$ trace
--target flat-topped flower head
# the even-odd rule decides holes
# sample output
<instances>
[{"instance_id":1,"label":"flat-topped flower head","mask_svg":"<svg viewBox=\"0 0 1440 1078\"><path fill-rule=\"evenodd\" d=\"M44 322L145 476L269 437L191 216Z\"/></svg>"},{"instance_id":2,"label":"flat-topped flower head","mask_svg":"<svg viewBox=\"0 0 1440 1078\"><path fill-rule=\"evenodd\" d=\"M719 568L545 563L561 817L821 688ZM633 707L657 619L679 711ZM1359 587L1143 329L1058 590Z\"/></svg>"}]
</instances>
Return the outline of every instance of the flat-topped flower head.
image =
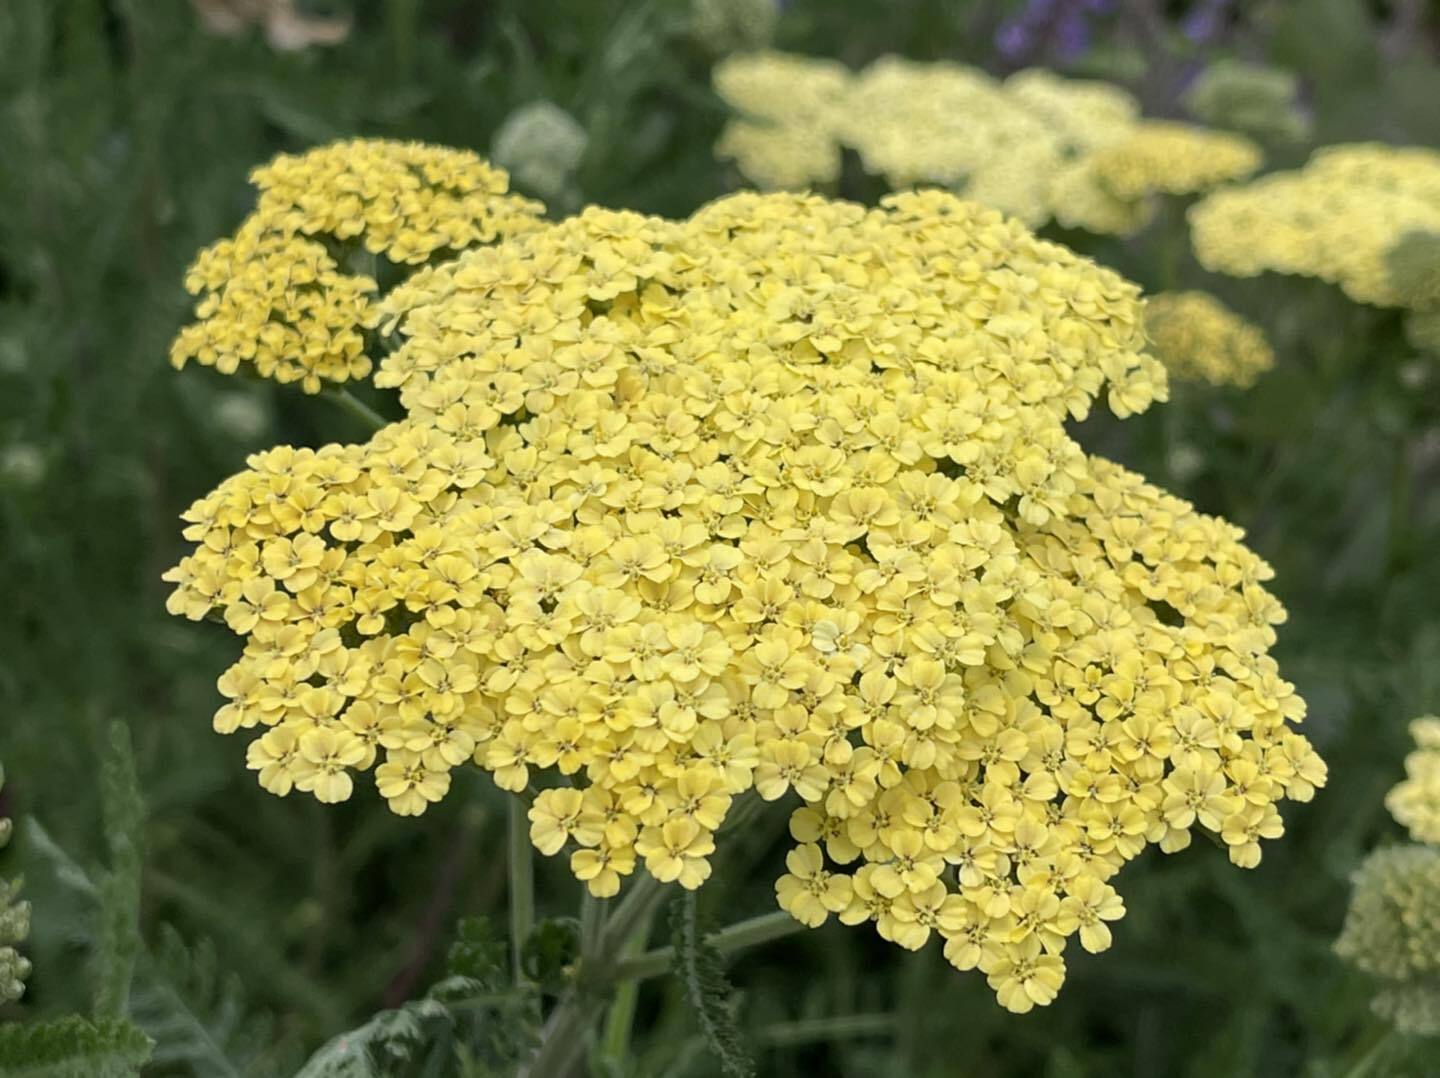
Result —
<instances>
[{"instance_id":1,"label":"flat-topped flower head","mask_svg":"<svg viewBox=\"0 0 1440 1078\"><path fill-rule=\"evenodd\" d=\"M1200 290L1156 294L1146 300L1145 322L1154 351L1174 378L1204 381L1217 385L1247 386L1274 365L1274 354L1261 329L1226 306L1214 296Z\"/></svg>"},{"instance_id":2,"label":"flat-topped flower head","mask_svg":"<svg viewBox=\"0 0 1440 1078\"><path fill-rule=\"evenodd\" d=\"M1440 1034L1440 848L1429 846L1392 846L1375 851L1364 861L1353 877L1353 894L1342 933L1335 945L1335 951L1378 982L1371 1006L1403 1032L1421 1035Z\"/></svg>"},{"instance_id":3,"label":"flat-topped flower head","mask_svg":"<svg viewBox=\"0 0 1440 1078\"><path fill-rule=\"evenodd\" d=\"M505 789L531 798L532 841L604 897L637 870L693 888L708 878L718 828L742 794L792 802L794 847L777 898L807 925L836 916L911 949L938 935L957 967L982 969L1006 1007L1044 1005L1063 981L1067 940L1100 951L1124 908L1110 881L1147 844L1178 851L1197 825L1221 837L1237 864L1251 865L1281 828L1277 802L1311 797L1326 769L1294 727L1305 708L1268 653L1284 610L1263 588L1272 572L1231 527L1079 447L1066 429L1100 401L1124 418L1166 397L1165 369L1147 351L1138 288L995 211L936 190L892 196L876 209L812 196L736 194L679 221L595 208L419 271L377 304L381 324L403 343L379 364L375 384L396 390L407 415L363 444L264 452L184 516L194 550L170 575L176 614L221 614L246 643L222 680L217 730L247 732L251 766L268 789L341 800L367 769L394 811L414 815L447 794L454 769L475 764Z\"/></svg>"},{"instance_id":4,"label":"flat-topped flower head","mask_svg":"<svg viewBox=\"0 0 1440 1078\"><path fill-rule=\"evenodd\" d=\"M1406 779L1391 789L1386 798L1386 807L1397 822L1406 827L1413 841L1440 845L1440 717L1424 716L1411 722L1410 731L1417 748L1407 756L1405 762Z\"/></svg>"},{"instance_id":5,"label":"flat-topped flower head","mask_svg":"<svg viewBox=\"0 0 1440 1078\"><path fill-rule=\"evenodd\" d=\"M1101 183L1120 200L1133 201L1154 193L1181 195L1204 191L1226 181L1246 178L1260 168L1261 156L1258 146L1242 136L1176 122L1148 120L1138 124L1122 138L1108 144L1096 151L1093 168Z\"/></svg>"},{"instance_id":6,"label":"flat-topped flower head","mask_svg":"<svg viewBox=\"0 0 1440 1078\"><path fill-rule=\"evenodd\" d=\"M542 206L508 193L507 175L469 152L421 144L378 140L350 140L296 155L282 155L250 175L260 194L257 206L232 236L202 251L186 276L186 290L199 297L195 322L183 328L171 347L170 360L179 369L192 360L229 374L245 368L282 382L298 382L307 393L316 393L326 384L367 377L373 364L366 352L365 332L375 327L375 272L359 273L352 268L381 258L410 267L537 226Z\"/></svg>"},{"instance_id":7,"label":"flat-topped flower head","mask_svg":"<svg viewBox=\"0 0 1440 1078\"><path fill-rule=\"evenodd\" d=\"M1133 232L1149 220L1157 194L1191 194L1252 173L1259 166L1259 149L1245 137L1183 124L1141 120L1137 101L1124 90L1106 83L1062 78L1042 70L1025 70L999 82L980 69L950 62L920 63L886 55L855 75L830 62L769 52L730 57L715 69L716 92L741 114L723 134L717 153L735 159L741 171L761 188L798 188L834 182L839 177L841 147L854 148L866 170L881 176L892 189L936 183L1015 216L1034 227L1053 219L1068 227L1115 233Z\"/></svg>"},{"instance_id":8,"label":"flat-topped flower head","mask_svg":"<svg viewBox=\"0 0 1440 1078\"><path fill-rule=\"evenodd\" d=\"M1316 277L1339 285L1354 301L1385 307L1415 306L1412 274L1393 275L1392 251L1418 233L1440 233L1440 151L1367 143L1322 147L1302 169L1271 174L1245 185L1214 192L1189 210L1193 244L1198 259L1207 269L1244 278L1268 272Z\"/></svg>"}]
</instances>

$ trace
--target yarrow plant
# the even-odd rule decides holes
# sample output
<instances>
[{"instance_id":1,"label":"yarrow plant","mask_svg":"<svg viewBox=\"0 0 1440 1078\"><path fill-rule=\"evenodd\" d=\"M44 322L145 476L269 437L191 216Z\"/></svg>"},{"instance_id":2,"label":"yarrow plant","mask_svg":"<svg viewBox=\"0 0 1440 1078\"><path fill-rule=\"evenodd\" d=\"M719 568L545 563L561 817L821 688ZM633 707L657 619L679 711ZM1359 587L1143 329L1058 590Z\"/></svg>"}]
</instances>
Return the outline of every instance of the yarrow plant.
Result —
<instances>
[{"instance_id":1,"label":"yarrow plant","mask_svg":"<svg viewBox=\"0 0 1440 1078\"><path fill-rule=\"evenodd\" d=\"M1200 380L1216 385L1248 386L1274 365L1274 354L1261 329L1236 313L1211 294L1201 291L1163 292L1147 299L1145 310L1146 328L1156 353L1172 376L1185 380Z\"/></svg>"},{"instance_id":2,"label":"yarrow plant","mask_svg":"<svg viewBox=\"0 0 1440 1078\"><path fill-rule=\"evenodd\" d=\"M1418 748L1406 760L1407 779L1391 789L1385 804L1396 821L1407 828L1414 844L1386 847L1372 853L1354 873L1352 901L1335 951L1379 982L1372 1008L1403 1033L1440 1034L1440 717L1426 716L1413 721L1409 727Z\"/></svg>"},{"instance_id":3,"label":"yarrow plant","mask_svg":"<svg viewBox=\"0 0 1440 1078\"><path fill-rule=\"evenodd\" d=\"M28 903L18 899L20 882L0 879L0 1004L13 1002L24 996L25 980L30 972L30 962L15 949L29 936L30 908ZM10 818L0 817L0 852L9 844L13 828ZM4 772L0 768L0 791L4 785Z\"/></svg>"},{"instance_id":4,"label":"yarrow plant","mask_svg":"<svg viewBox=\"0 0 1440 1078\"><path fill-rule=\"evenodd\" d=\"M1247 868L1282 830L1278 802L1310 799L1326 768L1295 726L1306 709L1268 653L1285 612L1263 586L1272 572L1233 528L1081 448L1065 430L1100 398L1122 419L1166 397L1165 370L1147 350L1138 288L995 211L934 190L893 196L874 209L814 196L736 194L679 221L595 208L553 225L511 214L521 227L442 264L421 268L371 307L370 323L391 349L375 366L375 386L396 391L406 414L363 443L265 451L184 514L192 550L170 574L173 612L195 619L219 614L245 642L240 660L223 675L215 729L249 736L248 761L267 790L344 801L367 770L393 812L415 816L447 794L454 769L473 764L528 804L530 839L604 899L636 872L693 890L709 877L717 832L743 794L793 803L779 904L805 926L836 917L913 950L938 935L955 967L982 970L1004 1007L1023 1012L1056 996L1070 939L1099 952L1124 908L1112 880L1147 844L1177 852L1199 826ZM309 185L308 211L340 228L343 190ZM352 143L315 151L319 161L343 161ZM319 176L304 156L289 167Z\"/></svg>"},{"instance_id":5,"label":"yarrow plant","mask_svg":"<svg viewBox=\"0 0 1440 1078\"><path fill-rule=\"evenodd\" d=\"M1394 818L1409 831L1411 839L1416 842L1440 845L1440 717L1424 716L1410 723L1410 732L1417 748L1405 759L1406 779L1394 787L1386 797L1386 807Z\"/></svg>"},{"instance_id":6,"label":"yarrow plant","mask_svg":"<svg viewBox=\"0 0 1440 1078\"><path fill-rule=\"evenodd\" d=\"M1189 209L1195 256L1208 270L1246 278L1269 272L1315 277L1339 285L1350 298L1363 304L1407 309L1411 339L1421 349L1440 341L1440 195L1440 151L1365 143L1323 147L1299 170L1274 173L1245 185L1215 192Z\"/></svg>"},{"instance_id":7,"label":"yarrow plant","mask_svg":"<svg viewBox=\"0 0 1440 1078\"><path fill-rule=\"evenodd\" d=\"M372 370L363 335L376 321L376 260L404 268L540 224L541 205L508 193L508 177L471 153L368 139L341 144L299 156L281 156L251 174L261 193L258 204L233 235L202 252L186 276L186 289L200 297L195 321L178 335L171 349L171 362L178 370L192 360L230 374L244 366L279 382L299 382L306 393L318 393L324 384L365 378ZM370 272L354 272L358 262Z\"/></svg>"},{"instance_id":8,"label":"yarrow plant","mask_svg":"<svg viewBox=\"0 0 1440 1078\"><path fill-rule=\"evenodd\" d=\"M920 63L885 56L857 74L834 62L770 52L731 56L717 65L713 77L717 92L740 114L726 129L716 149L720 156L734 159L743 175L763 188L789 188L833 184L840 175L842 147L853 148L868 171L882 175L893 190L920 184L939 184L1009 213L1035 228L1053 219L1064 226L1127 235L1149 221L1158 194L1192 194L1253 173L1262 162L1258 147L1244 136L1176 122L1142 119L1138 102L1123 89L1103 82L1065 79L1039 69L1023 70L999 82L979 69L952 63Z\"/></svg>"}]
</instances>

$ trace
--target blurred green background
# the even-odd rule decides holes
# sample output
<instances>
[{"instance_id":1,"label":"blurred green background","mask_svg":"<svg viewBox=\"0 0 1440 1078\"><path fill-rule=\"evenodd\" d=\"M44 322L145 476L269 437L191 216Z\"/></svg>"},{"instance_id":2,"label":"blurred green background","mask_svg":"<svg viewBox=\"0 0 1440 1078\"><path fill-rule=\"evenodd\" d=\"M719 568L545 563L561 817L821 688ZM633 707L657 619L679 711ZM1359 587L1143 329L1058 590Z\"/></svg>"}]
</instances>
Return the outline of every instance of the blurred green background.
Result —
<instances>
[{"instance_id":1,"label":"blurred green background","mask_svg":"<svg viewBox=\"0 0 1440 1078\"><path fill-rule=\"evenodd\" d=\"M141 934L132 1010L158 1042L153 1075L289 1074L326 1039L424 991L441 972L460 917L505 914L504 801L478 771L420 821L393 818L370 791L337 808L263 794L243 765L243 745L210 732L216 677L237 650L226 629L167 617L160 573L182 553L177 513L261 448L363 435L329 400L165 363L169 340L188 313L181 275L197 249L233 228L252 203L246 172L274 154L358 134L430 140L487 152L507 115L540 99L566 109L586 132L586 150L551 206L606 205L681 216L740 183L711 153L727 112L709 88L710 65L758 32L751 15L719 34L687 0L361 0L295 5L306 16L349 20L337 42L287 50L258 24L217 32L214 11L265 7L240 0L3 0L0 4L0 603L0 753L9 779L0 805L20 826L4 867L24 872L35 910L29 995L2 1017L24 1020L90 1009L96 916L109 866L99 772L112 719L130 728L144 803ZM1397 836L1381 798L1401 776L1408 718L1440 707L1439 367L1406 348L1396 313L1358 307L1314 280L1214 280L1174 252L1184 221L1176 208L1126 242L1066 233L1062 238L1152 288L1208 286L1268 330L1279 365L1248 392L1178 385L1172 403L1131 421L1088 420L1079 438L1248 530L1291 614L1276 654L1311 705L1307 731L1331 766L1331 782L1314 803L1286 808L1288 833L1247 873L1205 842L1172 859L1153 851L1123 873L1127 915L1108 954L1077 957L1058 1003L1024 1017L1000 1011L979 975L955 973L934 946L913 955L834 924L746 954L730 970L763 1075L1440 1075L1440 1044L1409 1041L1366 1055L1383 1028L1367 1012L1369 985L1332 956L1353 868L1367 849ZM1270 168L1300 162L1315 144L1366 139L1440 146L1440 5L1432 2L1076 3L799 0L780 5L775 45L860 66L885 53L976 63L998 74L1037 64L1126 84L1154 115L1181 116L1184 87L1209 63L1227 56L1268 63L1298 74L1313 128L1305 140L1268 146ZM725 850L701 906L719 924L772 909L784 818L774 813ZM633 1057L607 1064L613 1074L716 1074L674 985L646 984ZM537 886L541 914L572 914L576 885L548 862ZM808 1021L864 1015L839 1037Z\"/></svg>"}]
</instances>

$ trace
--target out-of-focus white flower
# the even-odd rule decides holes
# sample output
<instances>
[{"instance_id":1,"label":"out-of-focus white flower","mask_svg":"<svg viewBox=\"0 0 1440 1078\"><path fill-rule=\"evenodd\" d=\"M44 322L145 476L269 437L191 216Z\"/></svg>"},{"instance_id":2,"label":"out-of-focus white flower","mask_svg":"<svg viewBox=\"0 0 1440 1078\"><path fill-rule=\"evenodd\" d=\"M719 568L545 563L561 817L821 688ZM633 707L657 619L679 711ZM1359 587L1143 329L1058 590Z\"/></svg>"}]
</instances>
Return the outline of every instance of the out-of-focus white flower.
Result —
<instances>
[{"instance_id":1,"label":"out-of-focus white flower","mask_svg":"<svg viewBox=\"0 0 1440 1078\"><path fill-rule=\"evenodd\" d=\"M583 127L567 112L551 102L541 100L529 103L513 111L502 124L492 140L491 155L494 162L507 169L518 185L544 197L554 197L564 190L586 150L588 137Z\"/></svg>"}]
</instances>

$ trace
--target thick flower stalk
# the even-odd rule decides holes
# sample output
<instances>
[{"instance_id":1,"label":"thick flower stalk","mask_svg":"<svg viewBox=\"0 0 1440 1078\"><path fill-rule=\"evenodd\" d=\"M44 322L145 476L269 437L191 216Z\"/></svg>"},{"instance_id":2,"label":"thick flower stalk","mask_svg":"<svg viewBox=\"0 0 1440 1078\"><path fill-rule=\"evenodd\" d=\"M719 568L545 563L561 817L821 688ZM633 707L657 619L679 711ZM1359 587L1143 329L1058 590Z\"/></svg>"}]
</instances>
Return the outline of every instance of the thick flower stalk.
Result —
<instances>
[{"instance_id":1,"label":"thick flower stalk","mask_svg":"<svg viewBox=\"0 0 1440 1078\"><path fill-rule=\"evenodd\" d=\"M1260 374L1274 367L1274 354L1261 329L1232 310L1211 294L1201 291L1183 291L1158 294L1147 299L1145 307L1145 324L1155 353L1174 378L1207 382L1214 385L1250 386Z\"/></svg>"},{"instance_id":2,"label":"thick flower stalk","mask_svg":"<svg viewBox=\"0 0 1440 1078\"><path fill-rule=\"evenodd\" d=\"M30 903L18 900L20 882L0 879L0 1005L21 999L25 989L24 982L30 971L30 963L15 948L29 936L30 916ZM11 819L0 817L0 852L8 845L12 834ZM0 768L0 791L4 785L4 770Z\"/></svg>"},{"instance_id":3,"label":"thick flower stalk","mask_svg":"<svg viewBox=\"0 0 1440 1078\"><path fill-rule=\"evenodd\" d=\"M1194 253L1207 269L1243 278L1270 272L1315 277L1338 285L1355 301L1385 307L1410 307L1421 311L1440 306L1440 298L1431 291L1415 294L1414 274L1395 275L1394 255L1401 244L1416 244L1415 234L1440 234L1440 152L1425 148L1357 144L1323 147L1299 170L1274 173L1246 185L1217 191L1189 209Z\"/></svg>"},{"instance_id":4,"label":"thick flower stalk","mask_svg":"<svg viewBox=\"0 0 1440 1078\"><path fill-rule=\"evenodd\" d=\"M201 252L185 278L186 289L199 297L195 323L183 329L172 345L170 359L177 370L192 360L230 374L247 364L262 376L300 384L307 393L317 393L325 384L365 378L372 368L364 334L375 326L377 285L373 273L354 273L355 262L373 266L377 257L407 268L537 226L542 206L509 193L507 176L471 153L411 143L361 140L330 145L299 156L284 155L252 173L251 180L261 192L257 207L230 237Z\"/></svg>"},{"instance_id":5,"label":"thick flower stalk","mask_svg":"<svg viewBox=\"0 0 1440 1078\"><path fill-rule=\"evenodd\" d=\"M769 52L729 57L714 69L715 90L741 115L728 127L716 149L720 156L734 159L743 174L764 188L794 188L836 181L843 147L854 148L868 171L881 175L892 189L935 183L1018 217L1033 228L1053 219L1066 226L1107 233L1133 233L1150 219L1156 194L1192 194L1253 173L1261 163L1258 147L1242 136L1176 123L1141 119L1136 99L1120 88L1100 82L1064 79L1042 70L1025 70L999 82L979 69L952 63L920 63L884 56L856 75L832 62Z\"/></svg>"},{"instance_id":6,"label":"thick flower stalk","mask_svg":"<svg viewBox=\"0 0 1440 1078\"><path fill-rule=\"evenodd\" d=\"M1391 789L1386 798L1385 806L1398 823L1407 828L1413 841L1440 845L1440 717L1424 716L1411 722L1410 731L1417 747L1405 760L1406 779Z\"/></svg>"},{"instance_id":7,"label":"thick flower stalk","mask_svg":"<svg viewBox=\"0 0 1440 1078\"><path fill-rule=\"evenodd\" d=\"M933 191L893 196L876 210L816 197L738 194L679 222L596 209L418 272L380 303L382 328L404 342L379 365L375 384L396 389L408 415L364 444L264 452L185 515L193 551L173 572L172 610L196 618L219 613L245 641L243 656L222 678L217 730L248 733L250 763L267 789L341 801L366 770L396 813L417 814L446 794L453 769L474 762L505 789L530 798L531 840L605 897L637 870L694 889L708 877L716 832L740 794L793 801L791 852L776 894L808 926L834 915L912 949L938 934L956 967L983 970L1004 1006L1022 1012L1055 996L1069 939L1101 951L1124 908L1110 881L1147 844L1178 851L1198 826L1220 837L1237 865L1256 864L1262 839L1280 834L1279 800L1310 798L1326 769L1293 726L1305 709L1268 654L1284 610L1262 587L1272 572L1232 528L1080 448L1065 430L1101 397L1123 418L1165 396L1164 368L1147 353L1137 287L982 206Z\"/></svg>"}]
</instances>

